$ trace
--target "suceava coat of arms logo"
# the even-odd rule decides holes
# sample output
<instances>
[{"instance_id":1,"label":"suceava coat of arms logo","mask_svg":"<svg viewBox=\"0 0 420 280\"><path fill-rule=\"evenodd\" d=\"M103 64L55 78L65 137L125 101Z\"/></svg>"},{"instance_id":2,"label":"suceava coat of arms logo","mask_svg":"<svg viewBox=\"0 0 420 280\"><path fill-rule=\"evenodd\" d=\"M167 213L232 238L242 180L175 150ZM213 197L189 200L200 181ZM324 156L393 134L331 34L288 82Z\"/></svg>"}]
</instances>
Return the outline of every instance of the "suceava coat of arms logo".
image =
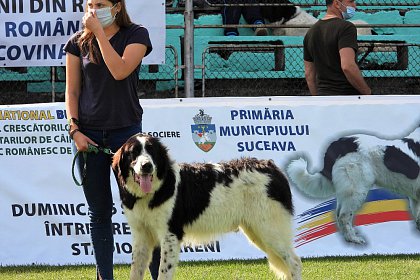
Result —
<instances>
[{"instance_id":1,"label":"suceava coat of arms logo","mask_svg":"<svg viewBox=\"0 0 420 280\"><path fill-rule=\"evenodd\" d=\"M191 125L192 137L194 142L202 151L207 152L211 150L214 146L216 142L217 137L215 125L211 123L212 117L204 113L204 109L200 109L198 115L197 113L193 118L194 123L195 124Z\"/></svg>"}]
</instances>

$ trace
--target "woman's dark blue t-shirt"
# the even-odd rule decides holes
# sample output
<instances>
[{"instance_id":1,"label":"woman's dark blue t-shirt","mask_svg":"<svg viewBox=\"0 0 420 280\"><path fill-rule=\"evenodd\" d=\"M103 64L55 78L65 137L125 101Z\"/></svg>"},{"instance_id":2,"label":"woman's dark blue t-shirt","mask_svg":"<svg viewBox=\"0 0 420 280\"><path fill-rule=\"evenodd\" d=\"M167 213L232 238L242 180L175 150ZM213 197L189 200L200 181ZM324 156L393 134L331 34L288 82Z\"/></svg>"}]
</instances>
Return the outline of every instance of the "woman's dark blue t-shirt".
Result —
<instances>
[{"instance_id":1,"label":"woman's dark blue t-shirt","mask_svg":"<svg viewBox=\"0 0 420 280\"><path fill-rule=\"evenodd\" d=\"M102 130L116 129L126 127L137 124L141 122L143 111L137 93L137 88L139 80L139 73L141 62L138 66L128 77L123 80L114 80L101 55L98 63L94 63L88 60L88 54L83 57L82 71L83 77L83 83L79 100L78 117L82 127L87 129ZM128 27L121 27L117 33L109 40L111 44L118 54L122 56L127 45L135 43L143 44L147 47L146 56L152 51L152 46L147 29L139 25L133 24ZM78 32L71 37L64 47L65 51L79 57L81 56L79 47L77 41L82 32Z\"/></svg>"}]
</instances>

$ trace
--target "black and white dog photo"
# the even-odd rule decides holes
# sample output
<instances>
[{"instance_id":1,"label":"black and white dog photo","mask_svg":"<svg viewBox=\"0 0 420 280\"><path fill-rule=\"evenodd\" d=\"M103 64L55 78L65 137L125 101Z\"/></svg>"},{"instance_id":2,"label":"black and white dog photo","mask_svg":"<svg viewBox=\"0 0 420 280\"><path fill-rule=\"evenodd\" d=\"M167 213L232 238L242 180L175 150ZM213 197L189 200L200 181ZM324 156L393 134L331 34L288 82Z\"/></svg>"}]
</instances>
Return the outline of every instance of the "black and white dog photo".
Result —
<instances>
[{"instance_id":1,"label":"black and white dog photo","mask_svg":"<svg viewBox=\"0 0 420 280\"><path fill-rule=\"evenodd\" d=\"M336 221L338 228L346 241L358 244L365 244L365 239L356 232L353 222L356 213L364 203L370 189L375 185L407 197L410 203L410 210L418 230L420 230L420 167L420 127L418 127L407 136L400 139L391 140L364 134L359 134L343 137L331 143L327 149L324 158L324 166L321 172L312 173L308 172L308 164L304 157L293 161L288 165L287 172L290 179L300 190L310 197L319 198L325 198L335 195L337 200Z\"/></svg>"},{"instance_id":2,"label":"black and white dog photo","mask_svg":"<svg viewBox=\"0 0 420 280\"><path fill-rule=\"evenodd\" d=\"M286 5L274 6L262 6L261 11L262 15L271 25L278 26L272 29L272 36L304 36L310 28L301 25L306 25L311 26L316 23L319 19L299 6L294 6L293 3L288 0L278 0L280 4L284 4ZM357 28L357 35L373 35L373 30L369 27ZM369 23L360 19L350 21L356 25L366 25ZM301 27L296 27L300 25Z\"/></svg>"},{"instance_id":3,"label":"black and white dog photo","mask_svg":"<svg viewBox=\"0 0 420 280\"><path fill-rule=\"evenodd\" d=\"M295 253L293 243L293 207L291 191L286 177L271 160L258 160L254 158L245 158L213 164L209 163L178 164L169 156L167 147L162 144L160 140L147 135L137 134L130 138L114 155L112 167L118 179L118 185L124 211L131 229L133 252L130 279L143 279L145 273L151 260L152 250L157 246L161 246L161 256L159 274L159 279L173 279L179 259L180 248L182 241L191 244L213 241L221 234L240 229L254 245L266 253L270 267L279 279L301 279L301 260Z\"/></svg>"}]
</instances>

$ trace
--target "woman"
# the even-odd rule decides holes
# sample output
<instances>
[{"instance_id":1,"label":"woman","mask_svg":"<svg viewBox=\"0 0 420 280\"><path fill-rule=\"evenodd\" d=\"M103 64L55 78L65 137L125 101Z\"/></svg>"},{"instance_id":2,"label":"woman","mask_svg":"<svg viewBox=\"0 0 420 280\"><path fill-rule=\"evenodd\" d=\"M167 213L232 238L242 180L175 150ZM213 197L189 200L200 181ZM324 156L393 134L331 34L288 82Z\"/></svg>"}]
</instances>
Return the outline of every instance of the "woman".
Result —
<instances>
[{"instance_id":1,"label":"woman","mask_svg":"<svg viewBox=\"0 0 420 280\"><path fill-rule=\"evenodd\" d=\"M79 151L86 151L89 144L108 148L115 152L130 136L142 131L142 111L137 94L138 75L142 59L151 52L152 46L147 29L142 26L132 23L126 9L125 0L87 0L86 12L83 18L83 29L72 36L64 47L66 54L66 108L70 126L69 134L74 141L75 148ZM83 189L89 208L89 214L91 225L91 236L97 268L97 279L113 279L113 252L114 246L112 224L113 205L110 178L111 155L99 151L99 153L88 153L85 166L83 157L79 157L79 167L86 166L86 173L83 176ZM159 251L155 250L150 270L153 278L157 278L159 263Z\"/></svg>"}]
</instances>

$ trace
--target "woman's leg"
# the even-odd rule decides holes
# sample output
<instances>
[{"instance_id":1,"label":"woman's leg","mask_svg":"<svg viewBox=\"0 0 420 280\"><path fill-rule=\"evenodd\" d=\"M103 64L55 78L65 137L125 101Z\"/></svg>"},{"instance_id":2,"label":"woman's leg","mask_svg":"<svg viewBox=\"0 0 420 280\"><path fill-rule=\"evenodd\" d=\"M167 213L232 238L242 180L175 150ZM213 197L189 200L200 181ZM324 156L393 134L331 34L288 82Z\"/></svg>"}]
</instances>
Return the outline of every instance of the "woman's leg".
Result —
<instances>
[{"instance_id":1,"label":"woman's leg","mask_svg":"<svg viewBox=\"0 0 420 280\"><path fill-rule=\"evenodd\" d=\"M89 210L90 226L90 230L93 249L97 267L98 279L113 279L113 260L114 242L112 228L112 220L113 204L110 180L110 167L111 159L109 155L101 153L87 153L86 168L86 175L84 179L83 188ZM102 144L103 131L82 131L89 137L97 143ZM83 156L79 156L79 169L84 167L84 161Z\"/></svg>"}]
</instances>

